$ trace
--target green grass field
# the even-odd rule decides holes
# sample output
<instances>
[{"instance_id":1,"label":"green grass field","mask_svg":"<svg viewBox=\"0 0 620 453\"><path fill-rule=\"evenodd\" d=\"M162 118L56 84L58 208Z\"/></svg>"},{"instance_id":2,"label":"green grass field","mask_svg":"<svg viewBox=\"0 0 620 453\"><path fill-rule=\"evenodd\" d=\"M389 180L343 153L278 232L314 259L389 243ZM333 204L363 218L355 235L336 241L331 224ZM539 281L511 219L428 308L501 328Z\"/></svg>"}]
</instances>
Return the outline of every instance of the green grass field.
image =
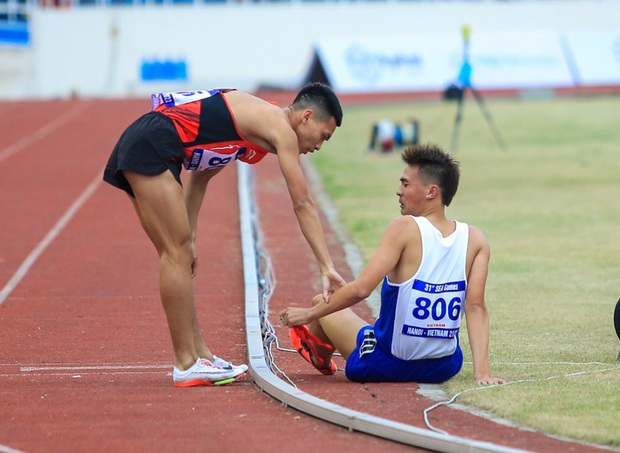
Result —
<instances>
[{"instance_id":1,"label":"green grass field","mask_svg":"<svg viewBox=\"0 0 620 453\"><path fill-rule=\"evenodd\" d=\"M480 227L491 243L492 255L486 298L491 318L491 364L494 375L509 379L510 385L467 392L457 400L527 427L558 435L620 448L620 364L617 360L620 344L613 327L613 311L620 294L620 209L620 97L595 97L544 99L486 99L486 104L507 147L501 150L474 99L467 97L456 151L450 149L457 104L448 102L428 102L346 108L343 126L312 160L344 226L367 260L372 256L387 223L399 214L396 192L403 166L399 152L388 154L367 152L372 124L383 117L400 123L415 117L420 123L420 142L435 142L451 152L461 163L461 184L447 215ZM460 335L466 362L461 373L444 386L449 396L473 387L470 351L465 327Z\"/></svg>"}]
</instances>

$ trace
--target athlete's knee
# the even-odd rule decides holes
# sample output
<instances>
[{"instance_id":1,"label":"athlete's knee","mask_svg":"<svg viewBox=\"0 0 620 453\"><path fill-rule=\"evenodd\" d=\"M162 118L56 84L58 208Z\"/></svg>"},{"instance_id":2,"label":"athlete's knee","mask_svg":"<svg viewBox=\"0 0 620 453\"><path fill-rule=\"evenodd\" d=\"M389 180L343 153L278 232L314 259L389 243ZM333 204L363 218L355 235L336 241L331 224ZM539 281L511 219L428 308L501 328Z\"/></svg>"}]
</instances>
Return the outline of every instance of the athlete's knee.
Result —
<instances>
[{"instance_id":1,"label":"athlete's knee","mask_svg":"<svg viewBox=\"0 0 620 453\"><path fill-rule=\"evenodd\" d=\"M160 249L160 260L176 265L183 266L191 266L194 260L194 252L191 241L188 237L187 241L168 245Z\"/></svg>"}]
</instances>

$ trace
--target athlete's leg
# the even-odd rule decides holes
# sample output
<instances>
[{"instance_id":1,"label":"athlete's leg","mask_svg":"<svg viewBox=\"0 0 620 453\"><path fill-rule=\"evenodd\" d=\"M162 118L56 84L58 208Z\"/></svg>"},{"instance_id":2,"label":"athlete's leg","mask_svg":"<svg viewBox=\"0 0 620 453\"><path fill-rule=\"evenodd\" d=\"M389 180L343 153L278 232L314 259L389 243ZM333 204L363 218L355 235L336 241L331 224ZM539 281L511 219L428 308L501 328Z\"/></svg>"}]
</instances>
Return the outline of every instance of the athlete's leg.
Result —
<instances>
[{"instance_id":1,"label":"athlete's leg","mask_svg":"<svg viewBox=\"0 0 620 453\"><path fill-rule=\"evenodd\" d=\"M185 201L188 211L198 212L202 203L208 184L212 178L222 171L224 167L219 168L206 171L192 171L188 172L185 187ZM194 344L195 350L199 357L213 361L214 357L212 353L205 343L202 334L197 318L194 327ZM193 227L195 232L198 220L199 219L195 218ZM197 262L194 262L194 274L197 270ZM192 219L190 219L190 228L192 225Z\"/></svg>"},{"instance_id":2,"label":"athlete's leg","mask_svg":"<svg viewBox=\"0 0 620 453\"><path fill-rule=\"evenodd\" d=\"M363 327L369 324L361 318L349 308L348 308L323 317L309 324L309 328L310 332L322 341L333 345L346 360L357 345L356 342L358 331ZM317 348L318 351L322 358L326 360L331 359L332 352L328 352L323 348ZM316 295L313 300L313 305L319 304L322 300L322 295Z\"/></svg>"},{"instance_id":3,"label":"athlete's leg","mask_svg":"<svg viewBox=\"0 0 620 453\"><path fill-rule=\"evenodd\" d=\"M194 342L194 349L198 357L206 359L210 361L214 360L213 354L207 346L203 338L201 329L198 320L197 315L194 320L193 332Z\"/></svg>"},{"instance_id":4,"label":"athlete's leg","mask_svg":"<svg viewBox=\"0 0 620 453\"><path fill-rule=\"evenodd\" d=\"M135 193L135 206L143 228L157 249L160 262L159 276L160 280L160 296L167 319L173 345L175 366L182 370L187 369L195 363L198 357L195 345L200 331L195 310L191 271L194 255L187 211L184 203L183 190L170 171L154 176L147 176L131 172L123 172Z\"/></svg>"}]
</instances>

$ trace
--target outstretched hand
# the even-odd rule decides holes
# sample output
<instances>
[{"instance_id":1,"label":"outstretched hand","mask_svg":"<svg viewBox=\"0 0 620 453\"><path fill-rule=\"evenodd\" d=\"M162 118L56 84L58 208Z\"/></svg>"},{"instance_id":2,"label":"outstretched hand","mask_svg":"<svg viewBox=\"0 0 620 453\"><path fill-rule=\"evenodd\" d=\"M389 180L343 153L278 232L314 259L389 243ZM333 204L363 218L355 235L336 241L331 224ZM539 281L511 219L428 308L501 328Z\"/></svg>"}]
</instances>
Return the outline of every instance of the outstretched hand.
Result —
<instances>
[{"instance_id":1,"label":"outstretched hand","mask_svg":"<svg viewBox=\"0 0 620 453\"><path fill-rule=\"evenodd\" d=\"M322 295L325 302L329 304L329 299L331 295L337 290L345 285L346 283L342 277L333 269L331 269L322 274L322 280L323 290Z\"/></svg>"},{"instance_id":2,"label":"outstretched hand","mask_svg":"<svg viewBox=\"0 0 620 453\"><path fill-rule=\"evenodd\" d=\"M496 378L489 376L485 376L487 377L480 378L475 380L476 384L484 386L497 385L502 385L506 383L506 380L505 380L501 378Z\"/></svg>"}]
</instances>

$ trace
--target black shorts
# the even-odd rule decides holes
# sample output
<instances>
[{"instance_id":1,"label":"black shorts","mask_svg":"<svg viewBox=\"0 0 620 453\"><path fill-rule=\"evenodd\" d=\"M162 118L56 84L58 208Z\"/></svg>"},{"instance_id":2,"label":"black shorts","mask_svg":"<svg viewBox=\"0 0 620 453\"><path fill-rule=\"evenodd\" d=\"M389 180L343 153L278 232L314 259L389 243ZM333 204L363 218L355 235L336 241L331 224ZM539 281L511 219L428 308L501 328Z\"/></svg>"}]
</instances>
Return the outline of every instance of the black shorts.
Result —
<instances>
[{"instance_id":1,"label":"black shorts","mask_svg":"<svg viewBox=\"0 0 620 453\"><path fill-rule=\"evenodd\" d=\"M182 144L171 119L158 112L149 112L135 121L124 131L113 150L104 171L103 180L135 197L132 188L123 174L124 170L146 175L158 175L169 169L181 185L180 173L184 156L184 152Z\"/></svg>"}]
</instances>

